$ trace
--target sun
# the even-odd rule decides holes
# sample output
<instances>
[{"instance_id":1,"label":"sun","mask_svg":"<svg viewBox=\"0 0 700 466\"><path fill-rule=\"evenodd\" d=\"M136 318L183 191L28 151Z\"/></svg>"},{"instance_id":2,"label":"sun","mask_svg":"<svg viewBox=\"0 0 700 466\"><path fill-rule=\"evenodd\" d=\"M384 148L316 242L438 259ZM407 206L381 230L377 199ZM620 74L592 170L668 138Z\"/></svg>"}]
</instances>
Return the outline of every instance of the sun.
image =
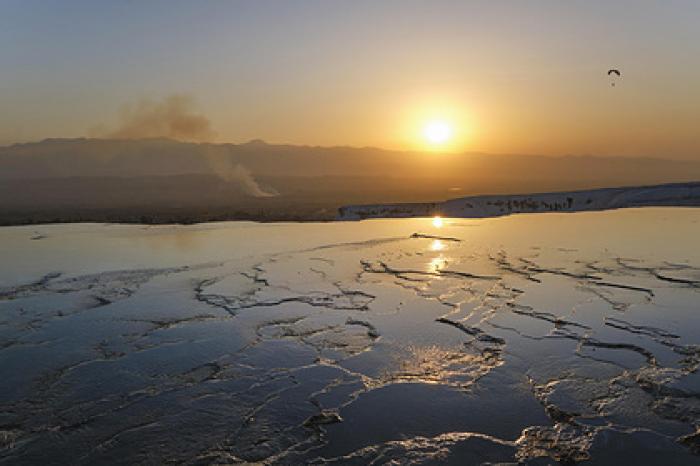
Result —
<instances>
[{"instance_id":1,"label":"sun","mask_svg":"<svg viewBox=\"0 0 700 466\"><path fill-rule=\"evenodd\" d=\"M433 120L426 124L423 129L423 135L430 144L437 145L443 144L450 140L452 133L452 128L448 122L440 120Z\"/></svg>"}]
</instances>

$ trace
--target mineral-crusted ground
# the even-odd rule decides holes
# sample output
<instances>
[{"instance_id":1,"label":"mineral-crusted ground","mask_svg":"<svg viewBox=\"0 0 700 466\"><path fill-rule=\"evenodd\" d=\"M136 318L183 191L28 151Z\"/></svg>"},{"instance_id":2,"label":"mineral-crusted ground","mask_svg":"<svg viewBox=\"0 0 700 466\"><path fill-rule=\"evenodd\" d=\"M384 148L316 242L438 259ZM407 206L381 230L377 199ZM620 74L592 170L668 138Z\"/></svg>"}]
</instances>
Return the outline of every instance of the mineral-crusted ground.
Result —
<instances>
[{"instance_id":1,"label":"mineral-crusted ground","mask_svg":"<svg viewBox=\"0 0 700 466\"><path fill-rule=\"evenodd\" d=\"M258 225L235 223L193 227L50 226L0 229L7 255L0 269L0 464L215 464L244 462L338 464L480 464L485 463L698 464L700 418L700 250L700 211L689 209L646 209L592 214L523 215L499 220L451 221L440 230L425 219L319 225Z\"/></svg>"}]
</instances>

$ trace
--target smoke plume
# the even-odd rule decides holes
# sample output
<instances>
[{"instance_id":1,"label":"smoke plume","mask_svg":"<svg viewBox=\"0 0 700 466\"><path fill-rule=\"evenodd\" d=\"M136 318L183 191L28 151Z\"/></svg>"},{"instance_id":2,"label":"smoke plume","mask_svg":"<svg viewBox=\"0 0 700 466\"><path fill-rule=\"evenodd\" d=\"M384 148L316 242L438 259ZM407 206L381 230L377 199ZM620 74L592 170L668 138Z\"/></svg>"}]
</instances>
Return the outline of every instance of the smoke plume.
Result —
<instances>
[{"instance_id":1,"label":"smoke plume","mask_svg":"<svg viewBox=\"0 0 700 466\"><path fill-rule=\"evenodd\" d=\"M93 136L120 139L166 138L192 142L209 142L216 136L207 117L195 111L194 99L186 94L173 94L159 101L143 100L134 105L124 107L121 112L121 123L115 131L95 128L89 132ZM196 151L204 157L211 172L228 183L237 184L248 195L255 197L271 197L279 195L275 190L262 188L256 181L250 171L242 165L235 163L229 151L223 146L202 143Z\"/></svg>"},{"instance_id":2,"label":"smoke plume","mask_svg":"<svg viewBox=\"0 0 700 466\"><path fill-rule=\"evenodd\" d=\"M280 194L272 188L263 189L254 178L251 172L245 166L233 162L226 150L220 149L210 148L206 154L207 161L212 172L226 182L239 184L245 193L254 197L274 197Z\"/></svg>"},{"instance_id":3,"label":"smoke plume","mask_svg":"<svg viewBox=\"0 0 700 466\"><path fill-rule=\"evenodd\" d=\"M121 112L121 123L116 130L104 132L97 130L98 135L111 138L122 139L161 138L170 138L183 141L198 142L211 141L216 135L212 128L208 118L194 111L194 101L191 96L184 94L173 94L159 101L154 101L147 99L142 100L136 104L124 107Z\"/></svg>"}]
</instances>

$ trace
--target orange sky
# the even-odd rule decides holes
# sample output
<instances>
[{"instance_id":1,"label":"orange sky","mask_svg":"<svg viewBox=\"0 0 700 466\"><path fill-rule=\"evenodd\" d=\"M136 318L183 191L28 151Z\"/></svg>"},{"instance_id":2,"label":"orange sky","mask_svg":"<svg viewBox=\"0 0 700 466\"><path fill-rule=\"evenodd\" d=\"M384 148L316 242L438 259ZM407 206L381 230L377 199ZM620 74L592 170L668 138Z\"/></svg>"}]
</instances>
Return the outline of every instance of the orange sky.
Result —
<instances>
[{"instance_id":1,"label":"orange sky","mask_svg":"<svg viewBox=\"0 0 700 466\"><path fill-rule=\"evenodd\" d=\"M186 94L192 111L209 120L208 141L239 142L259 138L272 142L317 145L378 146L388 148L428 149L422 131L428 120L450 121L454 136L443 150L503 153L630 155L700 159L700 30L695 21L700 15L700 3L689 0L651 1L494 2L480 1L294 1L197 3L173 1L143 4L76 1L48 5L37 0L10 0L0 21L0 62L4 63L0 92L0 144L45 138L108 134L120 125L120 108L149 99L156 103L174 94ZM615 66L624 74L614 87L605 72Z\"/></svg>"}]
</instances>

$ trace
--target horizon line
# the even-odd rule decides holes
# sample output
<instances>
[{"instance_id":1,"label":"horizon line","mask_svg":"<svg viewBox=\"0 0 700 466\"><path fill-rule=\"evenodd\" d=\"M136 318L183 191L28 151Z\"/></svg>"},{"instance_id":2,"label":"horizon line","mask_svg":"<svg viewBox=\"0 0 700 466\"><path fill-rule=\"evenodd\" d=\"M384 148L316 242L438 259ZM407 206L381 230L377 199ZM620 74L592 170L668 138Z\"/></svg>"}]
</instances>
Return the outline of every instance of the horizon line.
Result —
<instances>
[{"instance_id":1,"label":"horizon line","mask_svg":"<svg viewBox=\"0 0 700 466\"><path fill-rule=\"evenodd\" d=\"M79 136L77 137L48 137L38 140L12 143L0 146L0 150L19 146L34 145L50 142L102 141L107 142L128 141L132 142L155 141L161 141L182 144L228 146L238 146L255 145L275 147L289 147L319 149L376 150L378 151L398 153L431 154L438 156L447 155L476 155L506 157L533 157L556 158L587 158L610 159L629 159L698 163L700 160L688 158L669 158L647 155L608 155L586 154L560 154L556 155L546 154L511 153L495 153L479 151L450 151L403 149L393 149L374 146L356 146L344 144L330 145L299 144L278 142L269 142L259 138L255 138L242 142L233 142L199 141L183 140L170 137L120 138L111 138Z\"/></svg>"}]
</instances>

